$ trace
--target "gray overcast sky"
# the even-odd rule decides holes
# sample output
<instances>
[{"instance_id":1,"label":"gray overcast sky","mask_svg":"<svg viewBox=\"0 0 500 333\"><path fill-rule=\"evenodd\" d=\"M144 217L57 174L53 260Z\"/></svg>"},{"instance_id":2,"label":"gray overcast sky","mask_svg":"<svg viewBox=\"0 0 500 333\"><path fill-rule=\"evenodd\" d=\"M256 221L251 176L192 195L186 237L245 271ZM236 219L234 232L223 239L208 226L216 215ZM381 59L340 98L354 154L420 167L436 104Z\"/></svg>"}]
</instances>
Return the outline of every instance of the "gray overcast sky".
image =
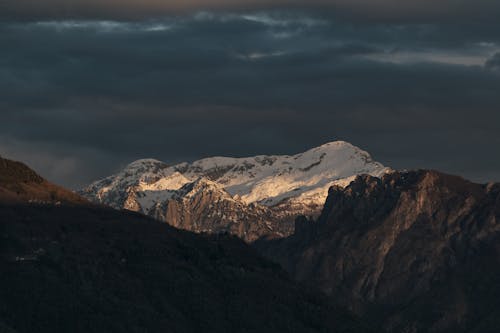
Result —
<instances>
[{"instance_id":1,"label":"gray overcast sky","mask_svg":"<svg viewBox=\"0 0 500 333\"><path fill-rule=\"evenodd\" d=\"M0 4L0 75L0 155L24 161L51 180L75 189L109 174L138 158L153 157L172 163L215 155L293 154L332 140L346 140L370 152L376 160L394 168L435 168L479 181L500 181L500 22L500 3L486 0L404 1L385 0L281 1L248 0L237 3L221 0L197 1L94 1L7 1Z\"/></svg>"}]
</instances>

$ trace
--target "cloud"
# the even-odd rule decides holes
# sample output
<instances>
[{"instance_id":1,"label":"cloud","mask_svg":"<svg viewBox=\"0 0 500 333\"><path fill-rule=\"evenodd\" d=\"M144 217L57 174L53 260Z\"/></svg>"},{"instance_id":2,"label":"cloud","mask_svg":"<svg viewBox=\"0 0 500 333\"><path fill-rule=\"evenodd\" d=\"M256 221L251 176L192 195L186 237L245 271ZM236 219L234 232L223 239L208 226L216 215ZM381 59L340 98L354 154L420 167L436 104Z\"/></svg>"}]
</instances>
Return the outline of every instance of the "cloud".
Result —
<instances>
[{"instance_id":1,"label":"cloud","mask_svg":"<svg viewBox=\"0 0 500 333\"><path fill-rule=\"evenodd\" d=\"M136 158L153 157L172 163L214 155L292 154L334 139L347 140L370 151L376 159L396 168L433 167L479 180L500 179L500 158L493 153L500 143L500 117L498 113L500 81L496 68L500 42L500 26L490 22L472 25L459 23L433 24L363 22L340 20L335 16L299 11L249 11L238 13L207 12L154 19L125 21L109 20L57 20L0 23L0 134L0 154L24 160L52 180L74 188L111 173Z\"/></svg>"},{"instance_id":2,"label":"cloud","mask_svg":"<svg viewBox=\"0 0 500 333\"><path fill-rule=\"evenodd\" d=\"M280 8L297 9L329 10L337 13L342 16L357 17L372 19L409 20L407 19L428 20L449 18L454 19L488 19L495 20L500 12L500 5L497 1L485 0L422 0L418 1L408 0L242 0L238 1L226 0L172 0L168 1L160 0L109 0L105 1L95 0L47 0L43 1L29 0L20 1L12 0L3 1L1 6L0 17L4 19L26 19L31 20L73 18L102 19L107 18L122 19L140 19L170 15L176 15L188 12L206 10L240 11L245 10L264 10Z\"/></svg>"},{"instance_id":3,"label":"cloud","mask_svg":"<svg viewBox=\"0 0 500 333\"><path fill-rule=\"evenodd\" d=\"M491 70L498 71L500 71L500 53L496 53L490 58L486 61L485 66L487 68Z\"/></svg>"}]
</instances>

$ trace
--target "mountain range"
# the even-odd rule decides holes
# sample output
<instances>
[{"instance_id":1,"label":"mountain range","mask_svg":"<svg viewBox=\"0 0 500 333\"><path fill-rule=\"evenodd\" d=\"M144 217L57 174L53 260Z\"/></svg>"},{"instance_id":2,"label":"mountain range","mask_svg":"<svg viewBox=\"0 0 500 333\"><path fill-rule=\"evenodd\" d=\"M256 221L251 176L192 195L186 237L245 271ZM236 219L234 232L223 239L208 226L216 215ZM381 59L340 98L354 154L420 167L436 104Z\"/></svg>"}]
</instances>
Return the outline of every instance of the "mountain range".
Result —
<instances>
[{"instance_id":1,"label":"mountain range","mask_svg":"<svg viewBox=\"0 0 500 333\"><path fill-rule=\"evenodd\" d=\"M368 153L346 142L338 141L326 144L292 156L259 156L244 158L212 157L193 162L171 165L152 159L140 160L132 163L119 173L95 182L79 192L83 196L94 202L111 206L115 208L136 211L167 222L174 226L192 231L213 233L230 232L247 241L253 241L262 237L278 238L290 235L293 231L295 217L299 215L319 216L328 193L328 188L333 185L346 186L358 174L383 175L391 170L372 159Z\"/></svg>"},{"instance_id":2,"label":"mountain range","mask_svg":"<svg viewBox=\"0 0 500 333\"><path fill-rule=\"evenodd\" d=\"M294 156L260 156L249 158L212 158L170 166L155 160L139 160L115 175L94 183L81 192L87 199L48 182L21 163L0 159L0 265L2 269L0 297L0 328L10 332L92 331L97 332L198 332L290 332L495 333L500 331L500 183L478 184L433 170L395 171L373 161L367 153L345 142L333 142Z\"/></svg>"},{"instance_id":3,"label":"mountain range","mask_svg":"<svg viewBox=\"0 0 500 333\"><path fill-rule=\"evenodd\" d=\"M12 333L93 332L105 333L120 332L174 332L179 333L218 332L373 332L367 326L348 311L335 306L326 296L305 286L297 284L277 265L265 259L247 244L232 235L202 235L180 230L137 213L92 204L77 195L50 183L21 163L1 159L0 164L0 324L0 332Z\"/></svg>"}]
</instances>

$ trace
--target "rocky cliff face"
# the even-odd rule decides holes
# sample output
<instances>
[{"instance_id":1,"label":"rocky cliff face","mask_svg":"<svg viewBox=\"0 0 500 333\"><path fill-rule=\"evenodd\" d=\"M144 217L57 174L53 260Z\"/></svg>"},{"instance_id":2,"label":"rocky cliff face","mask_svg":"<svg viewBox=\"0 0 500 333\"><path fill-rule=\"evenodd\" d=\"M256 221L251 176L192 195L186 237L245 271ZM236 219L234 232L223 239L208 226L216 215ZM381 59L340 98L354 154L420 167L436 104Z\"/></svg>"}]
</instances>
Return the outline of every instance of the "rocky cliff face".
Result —
<instances>
[{"instance_id":1,"label":"rocky cliff face","mask_svg":"<svg viewBox=\"0 0 500 333\"><path fill-rule=\"evenodd\" d=\"M289 235L293 230L295 217L300 214L318 216L325 201L329 187L334 184L345 186L358 174L367 173L378 177L388 171L383 165L372 160L368 153L345 142L333 142L293 156L259 156L243 158L212 157L189 163L182 163L172 166L156 160L149 159L136 161L117 174L96 182L80 192L94 202L102 203L120 209L124 208L162 219L173 225L194 231L231 232L248 241L252 241L262 236L277 237ZM195 198L181 199L186 195L192 195L192 191L187 189L197 187ZM212 182L211 186L197 186L200 179L205 182ZM205 190L210 192L200 193Z\"/></svg>"},{"instance_id":2,"label":"rocky cliff face","mask_svg":"<svg viewBox=\"0 0 500 333\"><path fill-rule=\"evenodd\" d=\"M360 313L374 316L388 332L498 332L500 328L500 218L500 184L480 185L433 171L416 171L387 174L380 179L368 176L360 176L346 188L332 187L320 218L314 222L303 218L298 220L295 234L286 239L258 243L258 247L269 257L280 263L299 280L318 286L341 303Z\"/></svg>"},{"instance_id":3,"label":"rocky cliff face","mask_svg":"<svg viewBox=\"0 0 500 333\"><path fill-rule=\"evenodd\" d=\"M203 178L187 184L177 191L173 191L170 200L159 202L149 211L150 215L159 220L168 221L175 227L188 230L213 234L226 233L237 235L249 242L255 241L264 234L273 237L282 237L291 231L285 228L291 224L279 223L278 215L274 213L267 207L253 204L248 205L238 198L231 197L219 184Z\"/></svg>"}]
</instances>

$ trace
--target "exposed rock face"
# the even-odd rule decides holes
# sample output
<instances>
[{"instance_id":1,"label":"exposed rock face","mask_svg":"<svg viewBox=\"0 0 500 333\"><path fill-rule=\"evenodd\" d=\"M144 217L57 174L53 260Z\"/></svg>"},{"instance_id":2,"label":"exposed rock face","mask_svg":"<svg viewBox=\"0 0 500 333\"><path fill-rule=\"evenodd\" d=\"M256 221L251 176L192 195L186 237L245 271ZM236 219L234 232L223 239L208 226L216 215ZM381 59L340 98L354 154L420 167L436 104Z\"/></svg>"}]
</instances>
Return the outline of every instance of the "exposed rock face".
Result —
<instances>
[{"instance_id":1,"label":"exposed rock face","mask_svg":"<svg viewBox=\"0 0 500 333\"><path fill-rule=\"evenodd\" d=\"M278 262L298 280L318 286L341 303L361 314L367 314L379 319L382 326L390 332L500 332L500 207L500 184L478 185L459 178L432 171L418 171L387 174L380 179L368 176L360 176L346 188L332 187L323 211L317 222L298 219L295 234L289 238L256 244L264 254Z\"/></svg>"},{"instance_id":2,"label":"exposed rock face","mask_svg":"<svg viewBox=\"0 0 500 333\"><path fill-rule=\"evenodd\" d=\"M291 156L259 156L244 158L212 157L189 163L182 163L171 166L159 161L151 159L140 160L132 163L119 173L94 183L80 192L90 200L120 209L124 208L161 219L173 225L192 231L227 232L233 233L248 241L252 241L262 236L281 237L293 233L295 217L300 214L314 216L319 215L325 201L329 187L334 184L345 186L357 175L363 173L379 176L390 170L372 160L369 154L348 143L340 141L326 144L303 153ZM196 199L182 200L182 196L192 192L185 189L196 187ZM214 182L210 187L196 185L200 178L205 182ZM202 194L205 189L211 192Z\"/></svg>"},{"instance_id":3,"label":"exposed rock face","mask_svg":"<svg viewBox=\"0 0 500 333\"><path fill-rule=\"evenodd\" d=\"M231 197L218 183L202 178L194 182L186 184L179 191L173 191L170 199L156 204L149 213L156 219L164 221L171 221L170 224L178 228L199 232L214 233L228 233L236 235L249 242L255 241L264 234L273 237L282 237L291 231L284 228L285 224L278 221L278 217L268 207L257 205L248 205L238 198Z\"/></svg>"},{"instance_id":4,"label":"exposed rock face","mask_svg":"<svg viewBox=\"0 0 500 333\"><path fill-rule=\"evenodd\" d=\"M89 203L87 200L72 192L48 182L28 167L22 163L9 160L0 157L0 201L15 203L25 202L48 203L52 204L57 203L85 204Z\"/></svg>"}]
</instances>

